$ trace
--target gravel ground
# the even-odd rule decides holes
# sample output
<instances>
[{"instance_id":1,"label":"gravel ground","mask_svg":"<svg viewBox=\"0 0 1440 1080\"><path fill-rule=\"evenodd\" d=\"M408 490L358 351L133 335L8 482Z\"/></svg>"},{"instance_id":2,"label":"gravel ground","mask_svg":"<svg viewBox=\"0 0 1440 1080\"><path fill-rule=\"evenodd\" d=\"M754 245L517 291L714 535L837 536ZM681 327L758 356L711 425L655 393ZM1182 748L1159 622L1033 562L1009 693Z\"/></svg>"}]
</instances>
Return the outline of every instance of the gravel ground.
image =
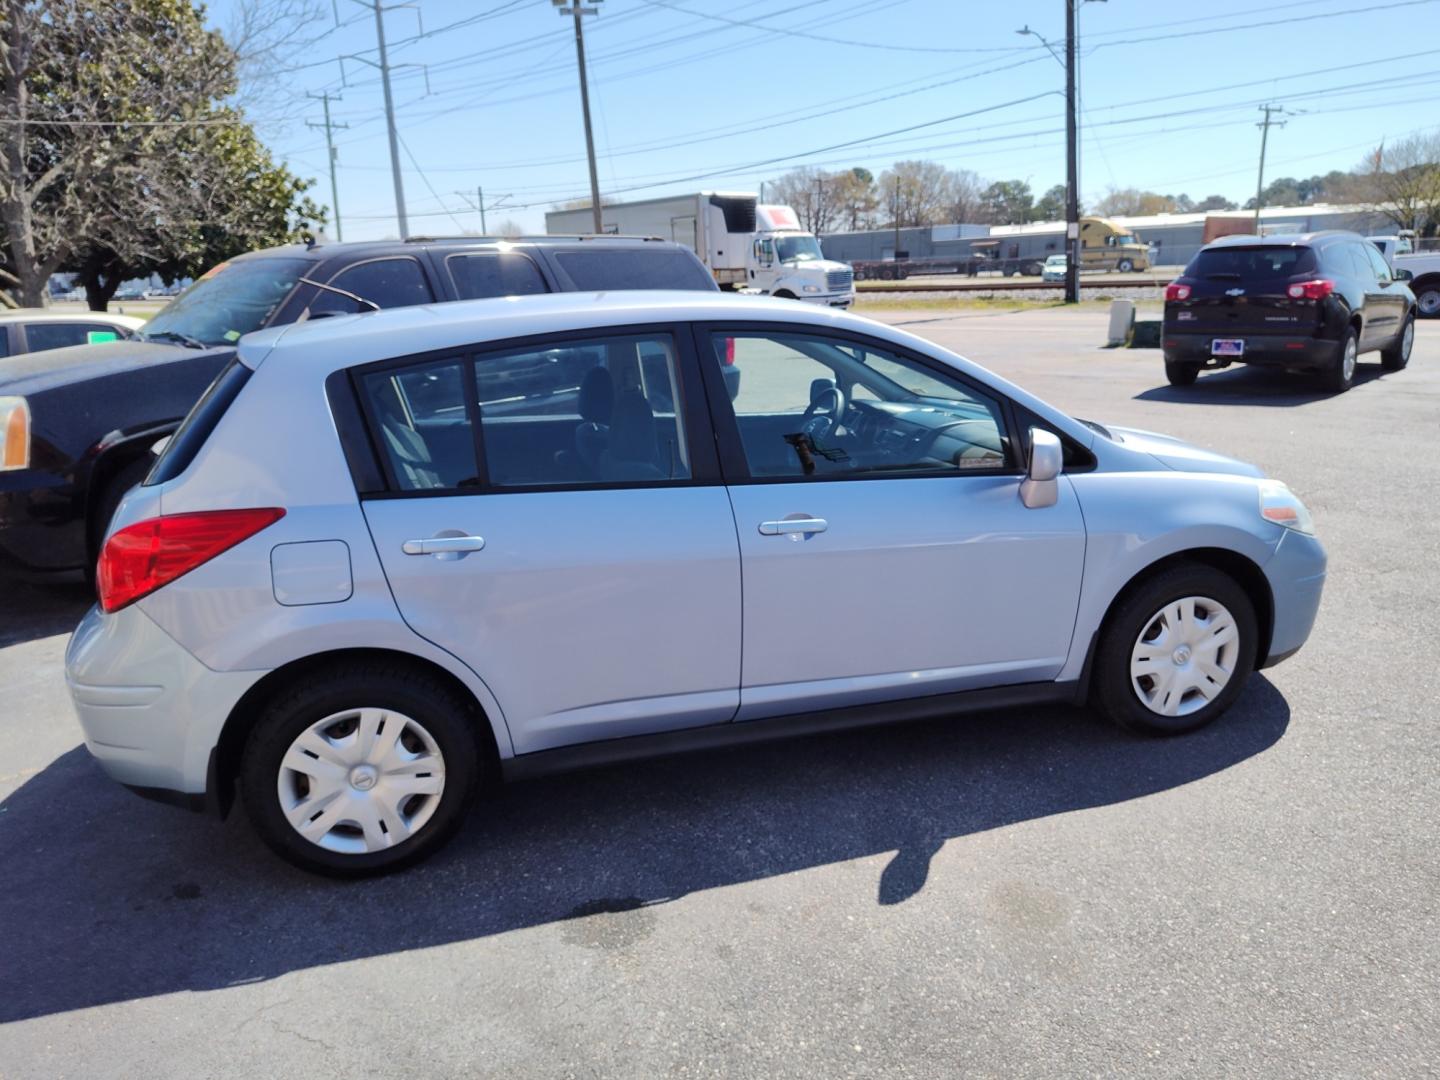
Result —
<instances>
[{"instance_id":1,"label":"gravel ground","mask_svg":"<svg viewBox=\"0 0 1440 1080\"><path fill-rule=\"evenodd\" d=\"M85 606L80 591L0 591L0 867L0 1076L773 1077L975 1076L1404 1077L1435 1075L1440 949L1435 650L1440 637L1440 461L1440 323L1422 324L1411 368L1385 376L1368 364L1351 393L1328 399L1304 379L1243 369L1208 375L1183 393L1165 386L1156 351L1103 350L1104 311L1041 310L1014 314L897 312L885 318L970 355L1079 415L1173 433L1260 463L1307 498L1333 560L1327 594L1311 643L1294 659L1253 679L1233 711L1206 731L1172 741L1127 737L1077 709L1038 709L847 734L527 783L480 807L470 828L435 861L410 873L360 885L314 880L270 858L237 815L223 824L140 801L107 781L86 758L62 688L63 632Z\"/></svg>"}]
</instances>

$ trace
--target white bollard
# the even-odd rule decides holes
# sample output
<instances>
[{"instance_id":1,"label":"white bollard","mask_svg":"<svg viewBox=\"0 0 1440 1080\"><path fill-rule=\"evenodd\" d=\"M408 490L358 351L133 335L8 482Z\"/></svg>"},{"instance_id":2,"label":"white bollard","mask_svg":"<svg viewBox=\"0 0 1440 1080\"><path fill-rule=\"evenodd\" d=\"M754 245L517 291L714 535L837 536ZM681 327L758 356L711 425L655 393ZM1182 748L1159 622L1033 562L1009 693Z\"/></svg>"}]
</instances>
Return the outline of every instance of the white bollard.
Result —
<instances>
[{"instance_id":1,"label":"white bollard","mask_svg":"<svg viewBox=\"0 0 1440 1080\"><path fill-rule=\"evenodd\" d=\"M1127 299L1114 299L1111 304L1107 343L1110 346L1122 346L1127 343L1133 330L1135 319L1135 302Z\"/></svg>"}]
</instances>

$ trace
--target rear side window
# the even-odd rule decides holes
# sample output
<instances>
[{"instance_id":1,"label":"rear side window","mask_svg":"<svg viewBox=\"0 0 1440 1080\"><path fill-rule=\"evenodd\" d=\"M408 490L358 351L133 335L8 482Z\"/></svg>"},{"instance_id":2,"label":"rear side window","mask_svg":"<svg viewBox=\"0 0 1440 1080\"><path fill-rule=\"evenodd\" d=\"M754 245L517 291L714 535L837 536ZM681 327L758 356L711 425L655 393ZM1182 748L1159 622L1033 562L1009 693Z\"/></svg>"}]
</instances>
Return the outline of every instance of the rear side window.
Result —
<instances>
[{"instance_id":1,"label":"rear side window","mask_svg":"<svg viewBox=\"0 0 1440 1080\"><path fill-rule=\"evenodd\" d=\"M536 264L526 255L516 252L487 252L471 254L455 254L447 257L446 265L458 296L463 299L474 299L546 293L548 288Z\"/></svg>"},{"instance_id":2,"label":"rear side window","mask_svg":"<svg viewBox=\"0 0 1440 1080\"><path fill-rule=\"evenodd\" d=\"M664 289L715 291L718 287L698 259L689 252L658 248L624 250L598 247L592 249L555 252L554 257L577 291Z\"/></svg>"},{"instance_id":3,"label":"rear side window","mask_svg":"<svg viewBox=\"0 0 1440 1080\"><path fill-rule=\"evenodd\" d=\"M189 465L253 373L236 358L231 360L220 372L183 421L143 483L148 486L164 483L180 475Z\"/></svg>"},{"instance_id":4,"label":"rear side window","mask_svg":"<svg viewBox=\"0 0 1440 1080\"><path fill-rule=\"evenodd\" d=\"M90 333L105 335L104 340L129 336L124 330L111 324L55 322L27 323L25 332L28 350L34 352L90 343Z\"/></svg>"},{"instance_id":5,"label":"rear side window","mask_svg":"<svg viewBox=\"0 0 1440 1080\"><path fill-rule=\"evenodd\" d=\"M377 304L382 309L430 303L435 299L417 260L408 257L375 260L354 265L333 276L328 283ZM357 305L343 296L321 290L308 307L312 318L321 313L349 314L358 311Z\"/></svg>"},{"instance_id":6,"label":"rear side window","mask_svg":"<svg viewBox=\"0 0 1440 1080\"><path fill-rule=\"evenodd\" d=\"M1199 252L1186 270L1186 275L1192 277L1242 281L1282 279L1315 272L1317 264L1313 250L1307 247L1273 246L1269 247L1233 247L1206 249Z\"/></svg>"}]
</instances>

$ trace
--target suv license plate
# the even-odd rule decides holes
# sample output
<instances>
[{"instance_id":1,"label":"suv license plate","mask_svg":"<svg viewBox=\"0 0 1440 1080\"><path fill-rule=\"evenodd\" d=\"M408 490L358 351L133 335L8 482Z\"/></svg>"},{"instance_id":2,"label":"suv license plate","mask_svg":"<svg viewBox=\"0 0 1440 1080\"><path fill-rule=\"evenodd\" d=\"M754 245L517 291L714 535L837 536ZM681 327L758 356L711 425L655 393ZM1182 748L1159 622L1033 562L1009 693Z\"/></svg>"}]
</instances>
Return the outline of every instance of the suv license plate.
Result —
<instances>
[{"instance_id":1,"label":"suv license plate","mask_svg":"<svg viewBox=\"0 0 1440 1080\"><path fill-rule=\"evenodd\" d=\"M1244 355L1244 339L1213 339L1212 344L1212 355L1224 357L1239 357Z\"/></svg>"}]
</instances>

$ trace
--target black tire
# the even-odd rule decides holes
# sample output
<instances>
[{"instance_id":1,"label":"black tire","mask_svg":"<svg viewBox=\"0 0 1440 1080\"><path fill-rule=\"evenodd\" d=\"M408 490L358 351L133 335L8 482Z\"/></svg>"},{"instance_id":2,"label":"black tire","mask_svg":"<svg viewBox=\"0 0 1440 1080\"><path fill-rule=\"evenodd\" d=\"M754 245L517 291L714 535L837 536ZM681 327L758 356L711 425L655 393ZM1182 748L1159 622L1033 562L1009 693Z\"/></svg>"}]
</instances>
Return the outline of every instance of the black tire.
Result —
<instances>
[{"instance_id":1,"label":"black tire","mask_svg":"<svg viewBox=\"0 0 1440 1080\"><path fill-rule=\"evenodd\" d=\"M1417 300L1417 310L1421 318L1440 318L1440 279L1432 277L1415 283L1412 288Z\"/></svg>"},{"instance_id":2,"label":"black tire","mask_svg":"<svg viewBox=\"0 0 1440 1080\"><path fill-rule=\"evenodd\" d=\"M1181 734L1203 727L1224 712L1239 694L1254 668L1258 636L1257 622L1250 598L1233 578L1207 565L1186 562L1176 564L1142 581L1121 602L1107 620L1095 654L1091 702L1108 719L1126 729L1147 734L1164 735ZM1141 699L1131 677L1131 656L1141 635L1167 605L1187 597L1210 598L1230 611L1239 634L1231 676L1220 692L1204 706L1185 715L1165 716L1150 709Z\"/></svg>"},{"instance_id":3,"label":"black tire","mask_svg":"<svg viewBox=\"0 0 1440 1080\"><path fill-rule=\"evenodd\" d=\"M87 579L93 581L96 562L111 521L120 503L131 488L143 481L153 465L153 458L147 454L127 464L108 480L95 505L95 509L87 524L87 538L89 557L86 569Z\"/></svg>"},{"instance_id":4,"label":"black tire","mask_svg":"<svg viewBox=\"0 0 1440 1080\"><path fill-rule=\"evenodd\" d=\"M1411 313L1402 324L1400 332L1390 346L1381 352L1381 363L1384 370L1395 371L1404 369L1408 364L1413 346L1415 314Z\"/></svg>"},{"instance_id":5,"label":"black tire","mask_svg":"<svg viewBox=\"0 0 1440 1080\"><path fill-rule=\"evenodd\" d=\"M1173 362L1166 360L1165 365L1165 374L1170 385L1180 387L1187 387L1194 384L1201 369L1201 365L1197 363Z\"/></svg>"},{"instance_id":6,"label":"black tire","mask_svg":"<svg viewBox=\"0 0 1440 1080\"><path fill-rule=\"evenodd\" d=\"M341 664L310 677L270 701L260 714L247 740L240 767L240 788L248 815L261 839L282 858L305 870L333 877L361 877L388 873L413 864L433 854L454 835L480 787L482 764L476 724L485 722L461 696L435 678L400 662ZM438 805L412 836L388 849L358 853L335 852L301 836L285 817L277 790L282 762L295 740L309 727L331 715L368 706L396 711L423 726L438 748L444 767L444 783Z\"/></svg>"},{"instance_id":7,"label":"black tire","mask_svg":"<svg viewBox=\"0 0 1440 1080\"><path fill-rule=\"evenodd\" d=\"M1352 364L1347 372L1346 357L1352 347L1356 349L1356 360L1358 364L1358 333L1353 326L1348 328L1345 335L1341 340L1339 355L1328 370L1322 373L1322 382L1326 389L1333 393L1342 393L1349 390L1353 384L1356 364Z\"/></svg>"},{"instance_id":8,"label":"black tire","mask_svg":"<svg viewBox=\"0 0 1440 1080\"><path fill-rule=\"evenodd\" d=\"M1117 264L1117 270L1123 273L1127 273L1133 270L1134 266L1133 261L1127 258L1121 258Z\"/></svg>"}]
</instances>

